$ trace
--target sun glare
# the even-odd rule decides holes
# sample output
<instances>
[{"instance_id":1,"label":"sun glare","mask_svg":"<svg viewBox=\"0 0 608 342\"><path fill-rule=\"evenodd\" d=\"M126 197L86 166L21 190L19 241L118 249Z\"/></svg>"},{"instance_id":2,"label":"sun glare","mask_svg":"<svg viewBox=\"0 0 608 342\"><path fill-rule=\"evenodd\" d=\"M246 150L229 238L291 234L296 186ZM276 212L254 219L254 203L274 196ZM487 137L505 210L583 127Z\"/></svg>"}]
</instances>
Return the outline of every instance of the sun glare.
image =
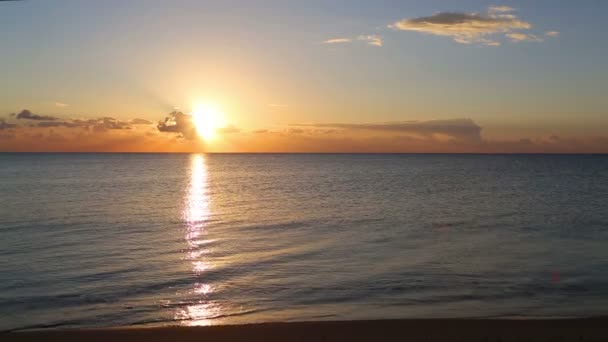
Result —
<instances>
[{"instance_id":1,"label":"sun glare","mask_svg":"<svg viewBox=\"0 0 608 342\"><path fill-rule=\"evenodd\" d=\"M225 125L225 120L220 110L215 106L211 104L202 104L194 106L191 114L194 125L199 136L206 140L212 140L216 137L217 131Z\"/></svg>"}]
</instances>

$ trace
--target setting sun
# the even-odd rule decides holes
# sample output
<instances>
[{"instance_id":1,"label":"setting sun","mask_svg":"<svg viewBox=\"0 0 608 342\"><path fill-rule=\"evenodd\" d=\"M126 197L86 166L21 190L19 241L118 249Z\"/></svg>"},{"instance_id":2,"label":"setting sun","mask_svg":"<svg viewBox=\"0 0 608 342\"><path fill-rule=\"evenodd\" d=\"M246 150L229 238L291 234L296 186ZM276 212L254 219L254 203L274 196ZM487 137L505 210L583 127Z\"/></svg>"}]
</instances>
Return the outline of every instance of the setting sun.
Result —
<instances>
[{"instance_id":1,"label":"setting sun","mask_svg":"<svg viewBox=\"0 0 608 342\"><path fill-rule=\"evenodd\" d=\"M191 113L193 122L198 135L205 140L211 140L215 138L217 130L225 125L225 119L222 113L215 105L209 104L198 104L200 105L195 105Z\"/></svg>"}]
</instances>

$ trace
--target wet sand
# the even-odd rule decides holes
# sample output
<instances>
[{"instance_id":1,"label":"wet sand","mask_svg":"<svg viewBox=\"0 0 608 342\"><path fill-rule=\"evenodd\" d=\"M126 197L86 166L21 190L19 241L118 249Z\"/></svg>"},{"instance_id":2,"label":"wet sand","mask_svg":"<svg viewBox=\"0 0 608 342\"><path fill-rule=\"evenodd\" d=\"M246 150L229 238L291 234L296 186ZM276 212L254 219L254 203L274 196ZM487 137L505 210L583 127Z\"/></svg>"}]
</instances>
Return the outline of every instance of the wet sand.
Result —
<instances>
[{"instance_id":1,"label":"wet sand","mask_svg":"<svg viewBox=\"0 0 608 342\"><path fill-rule=\"evenodd\" d=\"M172 341L323 341L418 341L422 342L447 341L502 341L569 341L608 342L608 318L591 318L585 319L502 320L464 319L416 319L360 321L312 322L270 323L200 327L161 327L139 328L134 327L101 329L55 330L5 333L0 335L1 341L84 341L88 342L101 341L144 341L149 342Z\"/></svg>"}]
</instances>

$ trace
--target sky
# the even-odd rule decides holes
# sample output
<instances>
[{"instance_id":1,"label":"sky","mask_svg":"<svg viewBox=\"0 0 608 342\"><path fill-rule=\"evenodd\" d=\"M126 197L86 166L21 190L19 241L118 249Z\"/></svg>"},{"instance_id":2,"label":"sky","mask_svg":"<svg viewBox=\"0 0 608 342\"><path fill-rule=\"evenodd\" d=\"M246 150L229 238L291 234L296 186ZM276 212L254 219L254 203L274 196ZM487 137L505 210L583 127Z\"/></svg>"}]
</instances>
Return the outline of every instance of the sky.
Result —
<instances>
[{"instance_id":1,"label":"sky","mask_svg":"<svg viewBox=\"0 0 608 342\"><path fill-rule=\"evenodd\" d=\"M26 0L0 2L0 151L244 152L283 152L608 153L608 57L607 1L464 1L296 1Z\"/></svg>"}]
</instances>

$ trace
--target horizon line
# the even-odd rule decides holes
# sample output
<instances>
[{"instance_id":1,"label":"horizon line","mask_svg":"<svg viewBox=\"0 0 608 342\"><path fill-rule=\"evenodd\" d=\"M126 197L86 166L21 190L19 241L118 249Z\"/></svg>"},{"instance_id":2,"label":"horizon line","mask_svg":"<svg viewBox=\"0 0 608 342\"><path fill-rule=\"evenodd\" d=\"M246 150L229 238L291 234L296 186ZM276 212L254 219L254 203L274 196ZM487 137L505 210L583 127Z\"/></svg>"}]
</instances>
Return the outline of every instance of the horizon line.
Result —
<instances>
[{"instance_id":1,"label":"horizon line","mask_svg":"<svg viewBox=\"0 0 608 342\"><path fill-rule=\"evenodd\" d=\"M608 152L146 152L118 151L13 151L0 151L0 155L11 154L207 154L211 155L215 154L220 155L224 154L228 155L247 154L255 155L266 154L291 154L308 155L312 154L325 155L588 155L608 156Z\"/></svg>"}]
</instances>

